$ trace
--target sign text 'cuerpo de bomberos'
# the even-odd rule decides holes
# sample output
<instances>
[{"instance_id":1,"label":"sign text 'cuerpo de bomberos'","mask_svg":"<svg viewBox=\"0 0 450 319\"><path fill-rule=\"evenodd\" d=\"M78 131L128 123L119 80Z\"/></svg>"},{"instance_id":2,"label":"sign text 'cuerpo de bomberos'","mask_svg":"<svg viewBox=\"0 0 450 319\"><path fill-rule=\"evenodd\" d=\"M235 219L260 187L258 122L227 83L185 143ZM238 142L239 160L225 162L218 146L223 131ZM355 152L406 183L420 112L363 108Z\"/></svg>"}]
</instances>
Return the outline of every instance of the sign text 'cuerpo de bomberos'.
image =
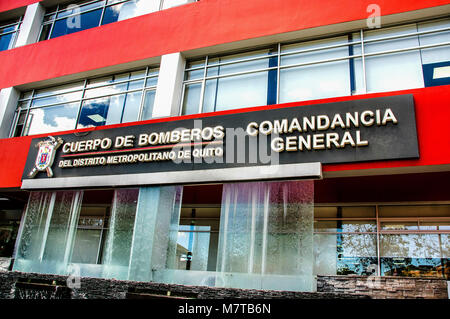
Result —
<instances>
[{"instance_id":1,"label":"sign text 'cuerpo de bomberos'","mask_svg":"<svg viewBox=\"0 0 450 319\"><path fill-rule=\"evenodd\" d=\"M33 140L24 173L23 179L39 178L108 175L195 170L201 171L213 168L222 168L315 162L330 163L339 163L418 158L418 150L413 95L395 96L305 106L279 108L174 121L169 121L92 131L85 134L70 134Z\"/></svg>"}]
</instances>

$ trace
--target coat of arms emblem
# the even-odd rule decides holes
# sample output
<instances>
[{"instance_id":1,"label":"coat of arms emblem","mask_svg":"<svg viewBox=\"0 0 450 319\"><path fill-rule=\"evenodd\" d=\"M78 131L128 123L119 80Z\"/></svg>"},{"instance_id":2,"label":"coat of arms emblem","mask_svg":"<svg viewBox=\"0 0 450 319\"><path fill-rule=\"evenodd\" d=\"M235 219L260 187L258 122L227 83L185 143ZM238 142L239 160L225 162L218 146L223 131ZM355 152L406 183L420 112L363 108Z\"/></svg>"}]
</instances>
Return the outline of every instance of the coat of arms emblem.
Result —
<instances>
[{"instance_id":1,"label":"coat of arms emblem","mask_svg":"<svg viewBox=\"0 0 450 319\"><path fill-rule=\"evenodd\" d=\"M50 135L47 140L41 141L35 145L39 148L35 162L35 166L32 170L28 175L28 177L33 178L40 172L46 171L48 177L53 177L53 172L51 168L53 164L57 149L63 144L63 140L59 137L56 139Z\"/></svg>"}]
</instances>

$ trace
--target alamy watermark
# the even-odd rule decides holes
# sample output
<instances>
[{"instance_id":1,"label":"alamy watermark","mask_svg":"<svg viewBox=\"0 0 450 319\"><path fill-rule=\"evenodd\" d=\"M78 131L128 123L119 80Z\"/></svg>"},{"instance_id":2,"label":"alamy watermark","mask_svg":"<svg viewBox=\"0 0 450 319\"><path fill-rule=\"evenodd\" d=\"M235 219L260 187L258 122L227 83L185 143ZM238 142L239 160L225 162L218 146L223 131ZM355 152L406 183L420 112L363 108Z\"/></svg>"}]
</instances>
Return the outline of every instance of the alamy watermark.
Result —
<instances>
[{"instance_id":1,"label":"alamy watermark","mask_svg":"<svg viewBox=\"0 0 450 319\"><path fill-rule=\"evenodd\" d=\"M381 28L381 7L377 4L371 4L367 7L366 12L370 14L366 20L367 28L372 29Z\"/></svg>"}]
</instances>

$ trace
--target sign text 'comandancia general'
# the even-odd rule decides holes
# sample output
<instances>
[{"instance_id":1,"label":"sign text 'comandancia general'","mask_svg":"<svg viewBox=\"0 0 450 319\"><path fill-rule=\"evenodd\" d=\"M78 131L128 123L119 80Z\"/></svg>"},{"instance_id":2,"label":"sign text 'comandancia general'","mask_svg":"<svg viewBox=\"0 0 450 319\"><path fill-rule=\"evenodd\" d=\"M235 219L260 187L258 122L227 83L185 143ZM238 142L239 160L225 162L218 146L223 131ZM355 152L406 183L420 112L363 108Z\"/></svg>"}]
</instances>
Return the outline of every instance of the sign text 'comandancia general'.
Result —
<instances>
[{"instance_id":1,"label":"sign text 'comandancia general'","mask_svg":"<svg viewBox=\"0 0 450 319\"><path fill-rule=\"evenodd\" d=\"M169 119L135 125L93 131L80 134L69 134L33 140L23 178L71 177L97 175L113 175L191 170L204 171L213 168L220 168L317 162L325 164L415 158L419 157L413 98L411 94L396 96L282 108L268 108L250 112L240 112L173 121ZM53 149L47 140L56 138L62 146ZM47 145L39 150L32 145ZM44 170L53 174L38 174Z\"/></svg>"}]
</instances>

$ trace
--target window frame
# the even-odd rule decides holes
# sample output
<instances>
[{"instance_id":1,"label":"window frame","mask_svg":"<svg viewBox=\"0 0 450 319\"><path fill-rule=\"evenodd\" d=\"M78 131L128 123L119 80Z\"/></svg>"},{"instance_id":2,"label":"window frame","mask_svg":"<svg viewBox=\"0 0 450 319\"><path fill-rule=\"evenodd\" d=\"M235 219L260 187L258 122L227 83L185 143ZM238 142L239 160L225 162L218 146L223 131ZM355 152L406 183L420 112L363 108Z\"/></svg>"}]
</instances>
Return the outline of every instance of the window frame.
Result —
<instances>
[{"instance_id":1,"label":"window frame","mask_svg":"<svg viewBox=\"0 0 450 319\"><path fill-rule=\"evenodd\" d=\"M321 65L331 62L344 61L349 60L349 66L351 95L358 95L371 93L375 93L368 90L367 81L366 58L377 56L381 56L418 50L421 55L421 50L433 48L450 46L450 42L442 42L424 45L420 44L416 46L373 52L369 53L365 52L365 45L388 40L394 40L411 37L415 37L420 38L421 35L436 34L450 31L450 27L444 27L421 31L409 32L404 34L385 36L381 36L371 39L364 39L365 32L372 30L368 29L360 29L325 37L309 39L302 41L294 41L283 43L277 42L278 52L272 55L242 59L228 62L212 64L208 65L208 61L212 58L219 58L240 53L249 53L260 50L272 48L276 45L269 45L251 49L214 54L203 56L195 57L187 61L187 65L190 63L199 63L203 61L201 66L189 67L185 67L184 74L181 102L179 108L179 115L185 115L183 111L184 104L186 97L186 87L193 84L201 84L200 97L198 108L198 114L203 113L205 94L206 81L209 80L255 73L265 71L276 70L277 74L276 88L274 88L276 93L276 104L280 104L280 74L281 70L313 65ZM210 68L264 59L268 59L273 56L277 57L277 66L221 75L207 76L208 68ZM338 48L348 47L348 56L313 61L301 63L294 63L285 65L281 65L281 58L286 56ZM314 48L295 50L287 52L282 52L283 46L295 44L299 44L319 40L323 40L336 38L346 36L350 40L346 43L319 46ZM354 63L355 59L361 59L362 82L362 87L360 92L355 92L354 84ZM435 21L447 21L448 17L433 19L387 26L386 29L398 26L418 25L424 23ZM188 72L197 71L204 69L202 77L191 79L187 79ZM424 88L429 86L422 69L421 71L424 82ZM356 54L353 52L356 46L360 46L360 53ZM352 35L359 33L359 39L355 40Z\"/></svg>"},{"instance_id":2,"label":"window frame","mask_svg":"<svg viewBox=\"0 0 450 319\"><path fill-rule=\"evenodd\" d=\"M11 31L3 32L5 33L0 33L0 38L6 35L13 34L13 36L11 40L10 41L8 48L2 51L4 51L9 50L15 47L20 31L23 21L23 16L18 17L15 22L10 22L10 21L5 24L0 24L0 30L6 28L10 27L15 26L15 29Z\"/></svg>"},{"instance_id":3,"label":"window frame","mask_svg":"<svg viewBox=\"0 0 450 319\"><path fill-rule=\"evenodd\" d=\"M85 6L104 1L104 4L78 13L74 13L63 16L58 18L58 14L71 10L72 9L62 8L61 9L62 5L58 4L55 6L47 8L52 11L45 13L43 21L41 25L39 34L38 41L43 41L47 40L52 39L51 35L52 35L54 27L56 21L63 20L68 18L77 16L97 10L101 9L102 11L99 22L98 26L102 26L106 10L109 7L130 2L135 0L117 0L112 3L108 3L108 0L96 0L88 1L81 4L82 0L78 1L74 1L73 3L65 4L65 6L70 5L78 5L79 2L81 6ZM41 36L43 35L43 31L46 25L51 25L49 32L46 38L41 40ZM159 2L158 9L153 12L164 10L164 6L165 0L158 0Z\"/></svg>"},{"instance_id":4,"label":"window frame","mask_svg":"<svg viewBox=\"0 0 450 319\"><path fill-rule=\"evenodd\" d=\"M156 91L157 83L147 87L147 80L156 78L157 80L159 76L159 64L142 68L136 69L84 79L49 87L48 89L55 88L56 89L61 86L78 83L82 84L81 88L77 88L59 93L51 93L44 96L36 96L37 89L22 92L22 96L19 98L13 120L9 135L10 137L29 136L27 128L30 124L30 111L36 109L44 109L48 107L56 106L71 103L78 103L78 110L74 127L66 130L76 130L79 122L84 102L86 101L131 93L142 92L139 108L138 117L136 121L141 121L144 104L144 96L147 91ZM134 89L128 89L121 92L100 95L95 97L86 98L86 91L90 89L99 89L109 87L115 85L128 84L137 81L143 81L142 87ZM100 84L93 87L89 86L89 81L99 79L108 76L112 77L126 73L130 73L144 71L144 74L140 77ZM43 106L32 106L33 101L45 98L56 97L65 94L75 93L82 92L79 99L55 103L47 104ZM25 119L19 134L15 135L20 115L26 111ZM26 107L23 107L22 103L26 103ZM47 89L47 87L45 87L38 90ZM32 135L41 134L40 132ZM23 98L24 94L28 96ZM155 74L156 69L158 72Z\"/></svg>"},{"instance_id":5,"label":"window frame","mask_svg":"<svg viewBox=\"0 0 450 319\"><path fill-rule=\"evenodd\" d=\"M342 235L363 234L376 235L376 240L377 266L376 273L381 276L381 259L383 258L381 255L381 235L406 235L413 234L418 235L429 234L440 235L445 234L450 234L450 229L446 230L421 230L420 225L421 221L439 221L450 222L450 216L446 217L382 217L379 213L380 207L393 206L449 206L450 209L450 202L396 202L392 203L358 203L352 204L342 203L320 204L322 203L315 204L315 207L375 207L375 217L349 217L339 218L327 217L323 218L314 216L314 222L319 221L376 221L376 232L350 232L338 231L320 232L313 229L313 235ZM417 230L383 230L381 224L383 222L417 222L418 228Z\"/></svg>"}]
</instances>

